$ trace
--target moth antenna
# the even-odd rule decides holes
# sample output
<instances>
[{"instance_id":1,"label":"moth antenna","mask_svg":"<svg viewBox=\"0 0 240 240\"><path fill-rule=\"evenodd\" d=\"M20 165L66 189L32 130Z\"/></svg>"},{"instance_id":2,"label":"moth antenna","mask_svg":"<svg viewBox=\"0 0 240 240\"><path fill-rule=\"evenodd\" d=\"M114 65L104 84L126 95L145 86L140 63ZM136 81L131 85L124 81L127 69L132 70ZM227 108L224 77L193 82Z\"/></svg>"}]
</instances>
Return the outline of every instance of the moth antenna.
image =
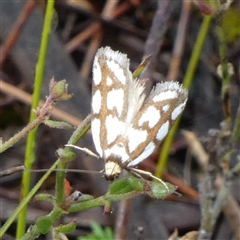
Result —
<instances>
[{"instance_id":1,"label":"moth antenna","mask_svg":"<svg viewBox=\"0 0 240 240\"><path fill-rule=\"evenodd\" d=\"M96 158L99 159L100 157L89 149L87 148L82 148L78 146L69 144L64 145L67 147L71 147L82 151L86 153L86 154Z\"/></svg>"}]
</instances>

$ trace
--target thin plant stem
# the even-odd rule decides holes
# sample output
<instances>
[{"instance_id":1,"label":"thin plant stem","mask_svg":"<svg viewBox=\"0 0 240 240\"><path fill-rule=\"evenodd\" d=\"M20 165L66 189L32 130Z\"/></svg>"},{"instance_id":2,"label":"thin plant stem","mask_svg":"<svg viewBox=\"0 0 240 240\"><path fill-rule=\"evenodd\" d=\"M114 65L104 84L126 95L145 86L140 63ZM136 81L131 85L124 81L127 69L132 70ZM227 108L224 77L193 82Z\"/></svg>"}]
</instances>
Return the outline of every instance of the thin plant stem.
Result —
<instances>
[{"instance_id":1,"label":"thin plant stem","mask_svg":"<svg viewBox=\"0 0 240 240\"><path fill-rule=\"evenodd\" d=\"M56 174L56 183L55 187L56 191L55 195L56 195L57 202L60 204L64 201L64 183L65 175L66 175L65 171L61 171L67 168L67 163L61 162L60 162L58 166L58 170ZM74 132L68 142L68 144L76 145L79 140L83 137L90 128L91 115L88 115L82 123Z\"/></svg>"},{"instance_id":2,"label":"thin plant stem","mask_svg":"<svg viewBox=\"0 0 240 240\"><path fill-rule=\"evenodd\" d=\"M191 86L200 57L210 26L212 18L212 16L205 16L202 23L196 42L193 51L187 70L186 74L184 78L183 85L185 88L189 90ZM181 118L182 117L179 117L172 128L164 142L161 151L158 161L157 170L156 168L155 176L161 179L165 169L168 161L168 157L170 152L171 147L173 143L174 137L176 134Z\"/></svg>"},{"instance_id":3,"label":"thin plant stem","mask_svg":"<svg viewBox=\"0 0 240 240\"><path fill-rule=\"evenodd\" d=\"M36 73L34 81L34 90L32 98L32 103L30 117L30 123L36 118L33 110L37 108L39 104L43 78L46 55L49 37L51 30L52 19L54 12L54 0L50 0L52 1L47 1L47 6L42 35L41 46L40 45L39 57L36 68ZM37 127L28 134L27 141L24 164L27 169L32 169L32 166L35 160L35 149L36 139ZM22 209L19 215L18 223L17 224L17 228L16 239L20 239L26 231L26 223L27 203ZM21 197L20 202L26 197L29 192L31 180L31 172L26 170L23 174L21 188Z\"/></svg>"},{"instance_id":4,"label":"thin plant stem","mask_svg":"<svg viewBox=\"0 0 240 240\"><path fill-rule=\"evenodd\" d=\"M1 228L0 231L0 238L2 238L4 234L10 226L14 221L20 212L28 203L33 197L37 192L42 185L43 183L49 176L59 163L60 159L56 161L49 169L37 183L24 199L21 202L14 212ZM18 239L20 238L15 238ZM27 170L26 171L27 173Z\"/></svg>"}]
</instances>

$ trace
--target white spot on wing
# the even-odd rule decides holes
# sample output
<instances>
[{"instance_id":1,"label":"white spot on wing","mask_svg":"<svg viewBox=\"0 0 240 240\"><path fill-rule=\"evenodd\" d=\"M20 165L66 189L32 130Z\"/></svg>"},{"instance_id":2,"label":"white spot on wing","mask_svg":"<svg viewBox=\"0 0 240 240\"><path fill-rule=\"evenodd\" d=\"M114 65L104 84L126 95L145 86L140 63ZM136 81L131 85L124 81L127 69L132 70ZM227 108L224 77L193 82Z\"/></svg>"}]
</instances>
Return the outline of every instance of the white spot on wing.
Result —
<instances>
[{"instance_id":1,"label":"white spot on wing","mask_svg":"<svg viewBox=\"0 0 240 240\"><path fill-rule=\"evenodd\" d=\"M135 128L129 127L126 134L128 138L128 143L129 151L132 152L136 149L139 145L140 144L146 141L147 137L147 131L145 130L133 129Z\"/></svg>"},{"instance_id":2,"label":"white spot on wing","mask_svg":"<svg viewBox=\"0 0 240 240\"><path fill-rule=\"evenodd\" d=\"M113 72L115 76L118 81L125 85L126 83L126 76L124 72L124 70L116 61L112 60L107 60L106 62L108 66L109 69Z\"/></svg>"},{"instance_id":3,"label":"white spot on wing","mask_svg":"<svg viewBox=\"0 0 240 240\"><path fill-rule=\"evenodd\" d=\"M100 111L101 107L102 99L101 95L100 90L97 90L93 96L92 99L92 109L93 113L98 114Z\"/></svg>"},{"instance_id":4,"label":"white spot on wing","mask_svg":"<svg viewBox=\"0 0 240 240\"><path fill-rule=\"evenodd\" d=\"M102 156L103 151L102 153L102 151L100 139L100 124L101 124L99 119L94 118L91 123L92 135L94 143L96 150L100 156L101 158Z\"/></svg>"},{"instance_id":5,"label":"white spot on wing","mask_svg":"<svg viewBox=\"0 0 240 240\"><path fill-rule=\"evenodd\" d=\"M158 110L153 106L149 106L147 109L142 115L138 122L139 126L142 126L144 122L148 122L149 129L150 128L152 128L157 124L160 119L161 115L160 116L160 111Z\"/></svg>"},{"instance_id":6,"label":"white spot on wing","mask_svg":"<svg viewBox=\"0 0 240 240\"><path fill-rule=\"evenodd\" d=\"M111 86L113 84L113 80L108 76L107 77L106 82L108 86Z\"/></svg>"},{"instance_id":7,"label":"white spot on wing","mask_svg":"<svg viewBox=\"0 0 240 240\"><path fill-rule=\"evenodd\" d=\"M156 135L157 140L161 141L162 140L165 138L169 130L169 121L166 122L162 125L158 131L157 136Z\"/></svg>"},{"instance_id":8,"label":"white spot on wing","mask_svg":"<svg viewBox=\"0 0 240 240\"><path fill-rule=\"evenodd\" d=\"M110 115L106 117L106 123L105 121L107 132L107 143L110 144L120 135L123 130L124 126L124 123L120 121L117 117L112 117L114 116Z\"/></svg>"},{"instance_id":9,"label":"white spot on wing","mask_svg":"<svg viewBox=\"0 0 240 240\"><path fill-rule=\"evenodd\" d=\"M116 107L117 109L117 111L120 118L123 109L123 105L124 101L123 102L124 97L124 93L123 89L114 90L113 88L113 90L107 93L107 107L109 110L113 110L114 107Z\"/></svg>"},{"instance_id":10,"label":"white spot on wing","mask_svg":"<svg viewBox=\"0 0 240 240\"><path fill-rule=\"evenodd\" d=\"M127 166L128 167L134 166L136 165L147 158L149 156L152 154L155 148L155 144L152 142L150 142L145 149L137 158L130 162L129 163Z\"/></svg>"},{"instance_id":11,"label":"white spot on wing","mask_svg":"<svg viewBox=\"0 0 240 240\"><path fill-rule=\"evenodd\" d=\"M163 106L162 110L164 111L162 112L166 112L165 113L169 110L170 106L171 105L166 104L168 105Z\"/></svg>"},{"instance_id":12,"label":"white spot on wing","mask_svg":"<svg viewBox=\"0 0 240 240\"><path fill-rule=\"evenodd\" d=\"M178 93L177 92L172 90L168 90L168 91L161 92L161 93L153 97L153 101L155 102L159 102L164 100L173 99L177 98L178 97Z\"/></svg>"},{"instance_id":13,"label":"white spot on wing","mask_svg":"<svg viewBox=\"0 0 240 240\"><path fill-rule=\"evenodd\" d=\"M181 104L175 108L171 115L171 118L173 121L177 119L178 117L182 112L185 106L185 102Z\"/></svg>"},{"instance_id":14,"label":"white spot on wing","mask_svg":"<svg viewBox=\"0 0 240 240\"><path fill-rule=\"evenodd\" d=\"M100 83L102 80L102 75L101 68L98 62L98 59L96 58L94 59L93 68L93 80L95 85L101 84Z\"/></svg>"}]
</instances>

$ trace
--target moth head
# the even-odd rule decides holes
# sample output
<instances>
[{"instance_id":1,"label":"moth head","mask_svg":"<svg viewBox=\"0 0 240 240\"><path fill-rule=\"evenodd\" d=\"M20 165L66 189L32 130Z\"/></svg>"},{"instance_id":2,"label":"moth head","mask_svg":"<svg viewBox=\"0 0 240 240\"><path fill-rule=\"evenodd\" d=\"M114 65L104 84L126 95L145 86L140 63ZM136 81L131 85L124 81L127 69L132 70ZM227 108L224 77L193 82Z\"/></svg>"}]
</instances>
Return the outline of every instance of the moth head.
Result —
<instances>
[{"instance_id":1,"label":"moth head","mask_svg":"<svg viewBox=\"0 0 240 240\"><path fill-rule=\"evenodd\" d=\"M118 163L112 161L108 161L107 163L106 161L105 168L105 176L106 180L112 181L116 178L118 177L121 172L121 168Z\"/></svg>"}]
</instances>

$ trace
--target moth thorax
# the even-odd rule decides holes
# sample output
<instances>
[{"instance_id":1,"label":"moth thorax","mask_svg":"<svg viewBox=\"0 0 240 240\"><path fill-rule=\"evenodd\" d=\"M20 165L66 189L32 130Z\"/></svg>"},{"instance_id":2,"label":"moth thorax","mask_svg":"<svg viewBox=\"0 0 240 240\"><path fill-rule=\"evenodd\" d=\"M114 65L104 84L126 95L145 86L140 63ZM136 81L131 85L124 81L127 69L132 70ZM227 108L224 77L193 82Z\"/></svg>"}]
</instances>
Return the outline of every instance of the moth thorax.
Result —
<instances>
[{"instance_id":1,"label":"moth thorax","mask_svg":"<svg viewBox=\"0 0 240 240\"><path fill-rule=\"evenodd\" d=\"M115 162L111 161L107 161L109 162L106 162L105 167L105 178L108 180L112 181L116 178L118 177L121 172L122 169L121 168L119 164Z\"/></svg>"}]
</instances>

